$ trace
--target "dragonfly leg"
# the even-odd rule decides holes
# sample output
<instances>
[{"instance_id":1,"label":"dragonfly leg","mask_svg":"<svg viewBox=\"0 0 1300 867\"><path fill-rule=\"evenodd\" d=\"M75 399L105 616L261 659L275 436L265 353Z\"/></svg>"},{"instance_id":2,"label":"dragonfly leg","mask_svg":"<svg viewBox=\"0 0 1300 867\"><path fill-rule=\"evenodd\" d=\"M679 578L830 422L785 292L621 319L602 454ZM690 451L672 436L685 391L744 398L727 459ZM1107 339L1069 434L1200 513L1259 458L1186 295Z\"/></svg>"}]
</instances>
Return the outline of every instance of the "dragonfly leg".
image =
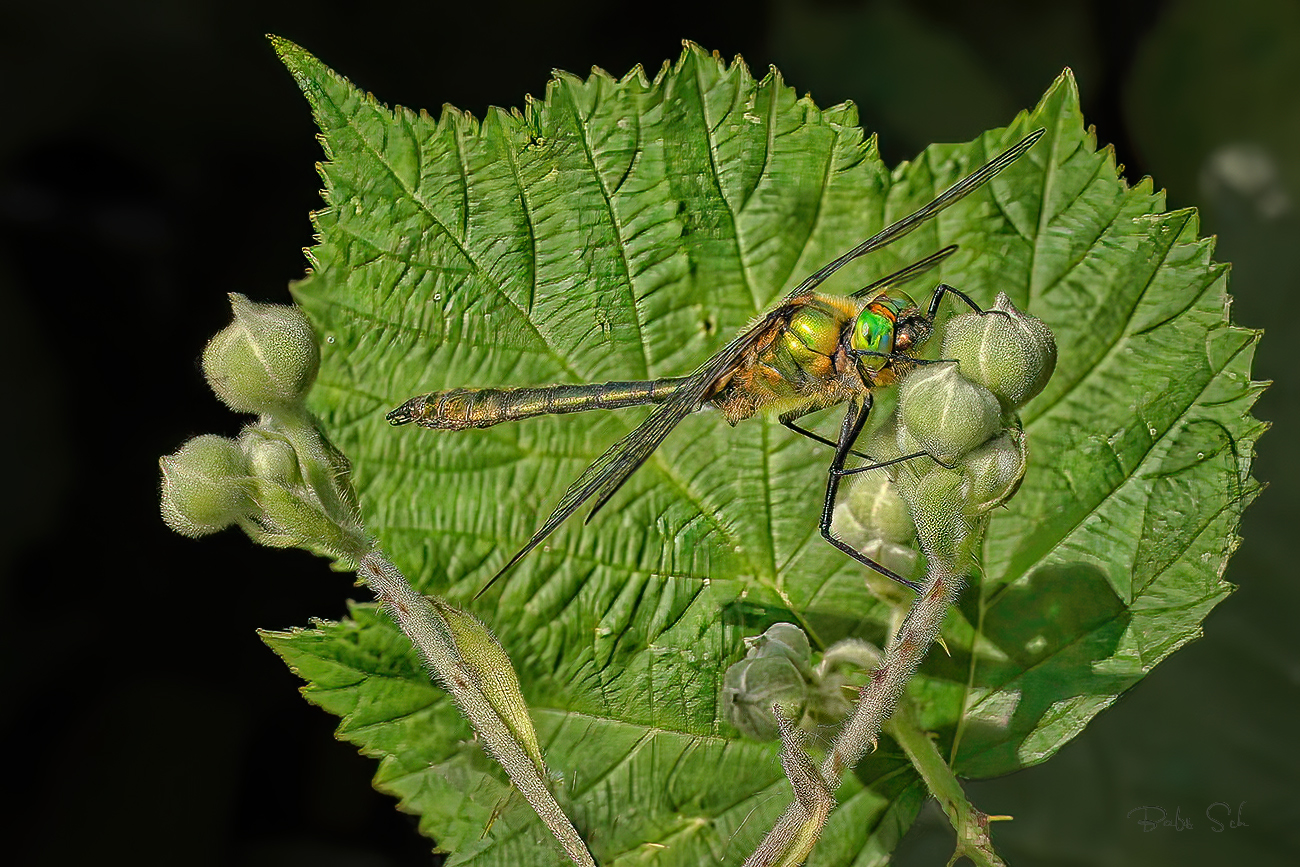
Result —
<instances>
[{"instance_id":1,"label":"dragonfly leg","mask_svg":"<svg viewBox=\"0 0 1300 867\"><path fill-rule=\"evenodd\" d=\"M930 359L918 358L904 353L875 351L875 350L851 350L847 353L855 359L865 356L883 357L892 361L920 365L952 363L958 363L958 359Z\"/></svg>"},{"instance_id":2,"label":"dragonfly leg","mask_svg":"<svg viewBox=\"0 0 1300 867\"><path fill-rule=\"evenodd\" d=\"M837 470L832 470L833 475L844 476L850 476L875 470L912 460L921 457L929 457L947 468L951 469L955 467L947 464L925 451L921 451L864 466Z\"/></svg>"},{"instance_id":3,"label":"dragonfly leg","mask_svg":"<svg viewBox=\"0 0 1300 867\"><path fill-rule=\"evenodd\" d=\"M866 556L835 536L831 529L834 508L845 462L853 444L863 428L871 407L871 398L868 394L863 402L851 401L842 425L839 439L829 472L823 511L820 524L821 535L831 544L854 559L893 580L917 592L922 589L919 584L901 576Z\"/></svg>"},{"instance_id":4,"label":"dragonfly leg","mask_svg":"<svg viewBox=\"0 0 1300 867\"><path fill-rule=\"evenodd\" d=\"M962 300L977 313L983 313L982 309L966 294L945 283L940 283L935 289L930 302L927 319L933 322L938 311L939 306L945 294L951 294Z\"/></svg>"},{"instance_id":5,"label":"dragonfly leg","mask_svg":"<svg viewBox=\"0 0 1300 867\"><path fill-rule=\"evenodd\" d=\"M994 314L1009 316L1004 310L983 310L966 294L947 284L939 283L932 296L927 315L928 320L933 323L936 316L940 302L945 294L950 294L955 296L971 307L974 312L981 314Z\"/></svg>"},{"instance_id":6,"label":"dragonfly leg","mask_svg":"<svg viewBox=\"0 0 1300 867\"><path fill-rule=\"evenodd\" d=\"M833 448L837 447L837 443L799 426L794 423L795 418L800 418L802 414L787 413L780 416L779 420L782 425L793 432ZM850 453L869 461L874 461L872 457L862 452L851 449Z\"/></svg>"}]
</instances>

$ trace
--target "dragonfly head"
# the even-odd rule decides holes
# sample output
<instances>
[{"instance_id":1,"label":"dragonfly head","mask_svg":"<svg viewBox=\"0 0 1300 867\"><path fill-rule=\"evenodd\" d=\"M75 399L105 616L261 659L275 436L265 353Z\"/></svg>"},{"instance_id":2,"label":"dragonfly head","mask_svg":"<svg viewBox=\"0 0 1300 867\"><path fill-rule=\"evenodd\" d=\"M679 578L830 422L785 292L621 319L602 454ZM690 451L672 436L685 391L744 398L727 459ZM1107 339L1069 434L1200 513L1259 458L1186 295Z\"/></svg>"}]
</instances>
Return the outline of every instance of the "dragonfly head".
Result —
<instances>
[{"instance_id":1,"label":"dragonfly head","mask_svg":"<svg viewBox=\"0 0 1300 867\"><path fill-rule=\"evenodd\" d=\"M890 363L892 354L909 352L925 341L930 332L930 323L918 310L914 302L904 294L895 291L875 298L860 311L854 322L849 341L850 348L856 352L858 365L868 374L876 374Z\"/></svg>"}]
</instances>

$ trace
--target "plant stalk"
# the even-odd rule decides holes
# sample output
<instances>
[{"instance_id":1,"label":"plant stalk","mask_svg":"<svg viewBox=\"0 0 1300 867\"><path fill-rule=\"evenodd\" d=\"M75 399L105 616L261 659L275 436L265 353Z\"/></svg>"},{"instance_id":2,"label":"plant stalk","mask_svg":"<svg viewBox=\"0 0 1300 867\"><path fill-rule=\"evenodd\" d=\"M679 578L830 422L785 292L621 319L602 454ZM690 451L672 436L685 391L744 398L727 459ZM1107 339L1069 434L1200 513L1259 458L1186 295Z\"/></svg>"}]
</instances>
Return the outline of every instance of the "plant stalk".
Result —
<instances>
[{"instance_id":1,"label":"plant stalk","mask_svg":"<svg viewBox=\"0 0 1300 867\"><path fill-rule=\"evenodd\" d=\"M917 596L907 617L885 650L882 661L872 674L869 683L860 688L860 698L854 713L841 730L819 769L830 791L837 788L846 770L853 767L877 741L883 725L893 713L908 683L941 630L948 609L956 600L965 582L957 575L938 572L932 576L923 592ZM745 867L775 867L802 863L811 852L830 811L808 811L797 797L745 863Z\"/></svg>"},{"instance_id":2,"label":"plant stalk","mask_svg":"<svg viewBox=\"0 0 1300 867\"><path fill-rule=\"evenodd\" d=\"M506 771L512 783L527 800L554 835L572 862L580 867L597 867L583 840L546 785L545 780L527 751L478 686L478 676L463 661L448 623L427 599L415 591L399 570L380 552L374 551L361 558L357 574L375 593L392 617L420 651L439 685L448 691L471 724L484 748Z\"/></svg>"},{"instance_id":3,"label":"plant stalk","mask_svg":"<svg viewBox=\"0 0 1300 867\"><path fill-rule=\"evenodd\" d=\"M911 709L905 702L885 725L886 731L899 743L922 778L927 788L948 817L956 835L956 848L949 865L964 857L969 858L978 867L1006 867L1005 863L995 851L989 833L989 821L1010 819L1009 815L989 817L970 803L954 773L937 749L929 734L921 729Z\"/></svg>"}]
</instances>

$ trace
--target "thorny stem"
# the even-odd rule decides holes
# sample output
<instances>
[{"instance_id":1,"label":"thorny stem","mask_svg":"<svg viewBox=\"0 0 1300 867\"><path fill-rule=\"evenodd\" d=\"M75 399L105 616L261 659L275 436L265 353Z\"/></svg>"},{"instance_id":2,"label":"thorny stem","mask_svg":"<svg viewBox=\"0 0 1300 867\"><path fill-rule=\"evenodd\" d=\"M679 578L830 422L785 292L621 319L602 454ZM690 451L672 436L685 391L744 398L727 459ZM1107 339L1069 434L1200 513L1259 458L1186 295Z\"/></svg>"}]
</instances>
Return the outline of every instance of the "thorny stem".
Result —
<instances>
[{"instance_id":1,"label":"thorny stem","mask_svg":"<svg viewBox=\"0 0 1300 867\"><path fill-rule=\"evenodd\" d=\"M870 682L860 689L860 699L854 714L845 724L819 770L830 790L837 788L845 770L854 767L868 749L876 743L884 723L893 713L908 683L939 633L949 606L955 602L964 584L959 576L939 572L932 577L923 592L918 595L901 627L886 648L881 663L872 674ZM803 862L811 850L828 816L827 812L810 813L796 797L746 863L744 867L773 867Z\"/></svg>"}]
</instances>

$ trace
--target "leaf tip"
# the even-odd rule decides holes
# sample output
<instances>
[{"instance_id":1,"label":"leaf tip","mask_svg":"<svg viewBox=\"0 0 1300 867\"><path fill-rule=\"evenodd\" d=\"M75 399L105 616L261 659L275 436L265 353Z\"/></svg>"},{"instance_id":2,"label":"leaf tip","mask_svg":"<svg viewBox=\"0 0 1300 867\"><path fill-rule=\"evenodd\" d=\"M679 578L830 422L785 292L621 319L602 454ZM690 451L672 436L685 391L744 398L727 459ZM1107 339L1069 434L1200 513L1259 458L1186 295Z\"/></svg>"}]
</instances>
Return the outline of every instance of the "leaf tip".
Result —
<instances>
[{"instance_id":1,"label":"leaf tip","mask_svg":"<svg viewBox=\"0 0 1300 867\"><path fill-rule=\"evenodd\" d=\"M324 73L332 73L319 59L292 41L274 34L265 34L277 56L293 77L300 90L306 95L315 108L316 96L319 90L318 82Z\"/></svg>"},{"instance_id":2,"label":"leaf tip","mask_svg":"<svg viewBox=\"0 0 1300 867\"><path fill-rule=\"evenodd\" d=\"M1078 100L1079 94L1077 80L1071 67L1065 66L1049 90L1061 87L1065 89L1067 93L1074 101Z\"/></svg>"},{"instance_id":3,"label":"leaf tip","mask_svg":"<svg viewBox=\"0 0 1300 867\"><path fill-rule=\"evenodd\" d=\"M632 83L636 83L643 88L648 88L650 84L650 79L642 63L637 63L620 79L618 79L618 84L625 85Z\"/></svg>"},{"instance_id":4,"label":"leaf tip","mask_svg":"<svg viewBox=\"0 0 1300 867\"><path fill-rule=\"evenodd\" d=\"M679 72L683 69L687 68L687 64L696 60L705 53L704 49L698 44L688 39L682 39L682 51L678 59L676 67Z\"/></svg>"},{"instance_id":5,"label":"leaf tip","mask_svg":"<svg viewBox=\"0 0 1300 867\"><path fill-rule=\"evenodd\" d=\"M264 35L272 45L273 49L278 53L276 54L282 56L287 52L298 48L295 43L285 38L273 33L266 33Z\"/></svg>"},{"instance_id":6,"label":"leaf tip","mask_svg":"<svg viewBox=\"0 0 1300 867\"><path fill-rule=\"evenodd\" d=\"M279 59L297 76L298 71L316 58L300 46L290 40L272 33L265 34L265 35Z\"/></svg>"},{"instance_id":7,"label":"leaf tip","mask_svg":"<svg viewBox=\"0 0 1300 867\"><path fill-rule=\"evenodd\" d=\"M1075 116L1082 122L1082 116L1080 108L1080 97L1077 82L1071 68L1065 67L1052 83L1028 116L1035 125L1056 126L1045 121L1046 117L1053 117Z\"/></svg>"}]
</instances>

